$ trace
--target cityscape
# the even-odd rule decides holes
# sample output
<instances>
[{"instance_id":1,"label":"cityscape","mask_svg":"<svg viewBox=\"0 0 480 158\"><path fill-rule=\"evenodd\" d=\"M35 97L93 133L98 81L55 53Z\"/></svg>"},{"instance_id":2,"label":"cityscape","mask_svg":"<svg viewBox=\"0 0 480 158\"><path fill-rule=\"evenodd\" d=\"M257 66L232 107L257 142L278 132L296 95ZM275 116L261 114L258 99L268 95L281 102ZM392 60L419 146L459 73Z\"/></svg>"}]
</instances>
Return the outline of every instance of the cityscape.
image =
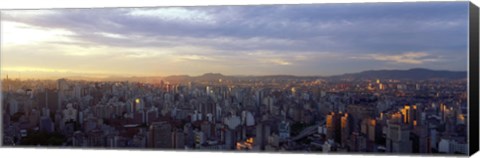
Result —
<instances>
[{"instance_id":1,"label":"cityscape","mask_svg":"<svg viewBox=\"0 0 480 158\"><path fill-rule=\"evenodd\" d=\"M425 80L399 79L362 79L361 74L331 77L261 76L237 77L211 73L196 77L169 77L154 79L144 82L118 81L94 81L61 79L55 80L16 80L8 78L3 80L3 145L28 146L51 146L79 147L193 150L226 150L322 152L381 152L404 153L447 153L468 154L467 133L467 87L466 72L439 72L423 69L413 69L405 72L412 74L416 71L451 77Z\"/></svg>"},{"instance_id":2,"label":"cityscape","mask_svg":"<svg viewBox=\"0 0 480 158\"><path fill-rule=\"evenodd\" d=\"M175 150L317 153L456 154L468 154L468 141L467 10L468 2L431 2L425 3L392 3L226 6L79 9L11 10L1 12L1 94L2 146L16 147Z\"/></svg>"}]
</instances>

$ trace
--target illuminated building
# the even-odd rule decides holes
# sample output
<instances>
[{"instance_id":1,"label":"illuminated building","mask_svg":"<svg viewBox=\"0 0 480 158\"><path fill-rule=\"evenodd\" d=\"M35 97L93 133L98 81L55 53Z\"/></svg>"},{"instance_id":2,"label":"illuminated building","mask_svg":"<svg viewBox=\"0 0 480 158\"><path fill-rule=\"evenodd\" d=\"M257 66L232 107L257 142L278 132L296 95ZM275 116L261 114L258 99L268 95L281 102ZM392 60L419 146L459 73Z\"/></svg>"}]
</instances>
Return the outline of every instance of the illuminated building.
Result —
<instances>
[{"instance_id":1,"label":"illuminated building","mask_svg":"<svg viewBox=\"0 0 480 158\"><path fill-rule=\"evenodd\" d=\"M403 123L406 124L414 126L418 125L417 114L418 116L418 110L416 105L413 105L411 106L407 104L400 110L403 117Z\"/></svg>"},{"instance_id":2,"label":"illuminated building","mask_svg":"<svg viewBox=\"0 0 480 158\"><path fill-rule=\"evenodd\" d=\"M372 91L376 88L370 83L368 83L367 89L370 91Z\"/></svg>"},{"instance_id":3,"label":"illuminated building","mask_svg":"<svg viewBox=\"0 0 480 158\"><path fill-rule=\"evenodd\" d=\"M375 139L378 132L377 131L379 130L377 125L377 121L374 119L365 119L367 120L366 123L366 133L365 133L368 139L368 141L373 142L375 142Z\"/></svg>"},{"instance_id":4,"label":"illuminated building","mask_svg":"<svg viewBox=\"0 0 480 158\"><path fill-rule=\"evenodd\" d=\"M143 101L141 100L143 99L137 98L136 98L134 102L134 106L133 110L135 110L137 112L143 111L145 107L143 106L145 106Z\"/></svg>"},{"instance_id":5,"label":"illuminated building","mask_svg":"<svg viewBox=\"0 0 480 158\"><path fill-rule=\"evenodd\" d=\"M248 138L244 141L237 142L236 145L236 150L252 150L253 148L254 140L255 139L251 137L249 138Z\"/></svg>"},{"instance_id":6,"label":"illuminated building","mask_svg":"<svg viewBox=\"0 0 480 158\"><path fill-rule=\"evenodd\" d=\"M340 142L341 140L341 131L340 133L341 127L341 116L340 114L336 114L333 112L332 112L326 116L326 121L327 135L327 139L330 139L335 141L336 142Z\"/></svg>"},{"instance_id":7,"label":"illuminated building","mask_svg":"<svg viewBox=\"0 0 480 158\"><path fill-rule=\"evenodd\" d=\"M349 113L345 113L341 118L341 145L344 146L348 144L349 139L351 132L351 125L352 121L348 114Z\"/></svg>"},{"instance_id":8,"label":"illuminated building","mask_svg":"<svg viewBox=\"0 0 480 158\"><path fill-rule=\"evenodd\" d=\"M466 119L464 114L458 114L457 117L457 124L465 124L466 123Z\"/></svg>"}]
</instances>

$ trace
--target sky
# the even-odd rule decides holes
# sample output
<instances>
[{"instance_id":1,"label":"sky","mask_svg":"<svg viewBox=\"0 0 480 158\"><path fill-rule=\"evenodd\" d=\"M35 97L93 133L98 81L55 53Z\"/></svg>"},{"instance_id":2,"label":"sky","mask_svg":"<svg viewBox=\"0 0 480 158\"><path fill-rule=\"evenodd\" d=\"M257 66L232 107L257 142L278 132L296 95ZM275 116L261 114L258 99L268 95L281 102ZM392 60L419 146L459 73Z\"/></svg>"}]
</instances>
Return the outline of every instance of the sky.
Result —
<instances>
[{"instance_id":1,"label":"sky","mask_svg":"<svg viewBox=\"0 0 480 158\"><path fill-rule=\"evenodd\" d=\"M468 19L468 2L423 2L421 3L368 3L232 6L163 7L28 10L6 10L1 11L1 61L2 79L8 74L12 78L38 78L80 76L100 77L107 76L143 76L200 75L206 73L221 73L227 75L266 75L283 74L305 76L319 75L326 76L369 70L424 68L440 70L467 71Z\"/></svg>"}]
</instances>

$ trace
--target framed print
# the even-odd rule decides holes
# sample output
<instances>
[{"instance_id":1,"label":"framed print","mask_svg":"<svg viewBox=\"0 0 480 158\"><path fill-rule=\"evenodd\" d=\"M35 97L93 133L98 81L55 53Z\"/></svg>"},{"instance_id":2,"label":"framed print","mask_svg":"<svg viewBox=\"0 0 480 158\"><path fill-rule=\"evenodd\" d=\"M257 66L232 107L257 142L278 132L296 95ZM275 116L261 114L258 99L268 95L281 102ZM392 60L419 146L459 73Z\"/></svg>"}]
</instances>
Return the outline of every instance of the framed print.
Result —
<instances>
[{"instance_id":1,"label":"framed print","mask_svg":"<svg viewBox=\"0 0 480 158\"><path fill-rule=\"evenodd\" d=\"M1 97L2 147L41 148L199 151L223 152L228 151L306 153L374 154L399 155L468 156L478 151L479 90L478 7L469 2L421 2L244 5L52 9L0 10Z\"/></svg>"}]
</instances>

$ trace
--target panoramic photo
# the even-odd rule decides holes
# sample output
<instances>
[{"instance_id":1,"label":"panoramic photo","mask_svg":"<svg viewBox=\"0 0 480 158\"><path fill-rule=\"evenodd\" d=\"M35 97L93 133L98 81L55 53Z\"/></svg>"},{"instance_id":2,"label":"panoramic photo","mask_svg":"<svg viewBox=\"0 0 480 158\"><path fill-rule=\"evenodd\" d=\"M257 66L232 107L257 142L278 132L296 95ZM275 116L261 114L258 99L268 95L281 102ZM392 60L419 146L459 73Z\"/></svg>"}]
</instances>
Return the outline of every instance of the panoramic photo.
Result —
<instances>
[{"instance_id":1,"label":"panoramic photo","mask_svg":"<svg viewBox=\"0 0 480 158\"><path fill-rule=\"evenodd\" d=\"M398 3L303 4L275 5L215 6L120 8L13 10L1 10L1 89L2 145L10 147L152 150L180 150L317 153L454 154L468 154L468 68L468 2L404 2Z\"/></svg>"}]
</instances>

